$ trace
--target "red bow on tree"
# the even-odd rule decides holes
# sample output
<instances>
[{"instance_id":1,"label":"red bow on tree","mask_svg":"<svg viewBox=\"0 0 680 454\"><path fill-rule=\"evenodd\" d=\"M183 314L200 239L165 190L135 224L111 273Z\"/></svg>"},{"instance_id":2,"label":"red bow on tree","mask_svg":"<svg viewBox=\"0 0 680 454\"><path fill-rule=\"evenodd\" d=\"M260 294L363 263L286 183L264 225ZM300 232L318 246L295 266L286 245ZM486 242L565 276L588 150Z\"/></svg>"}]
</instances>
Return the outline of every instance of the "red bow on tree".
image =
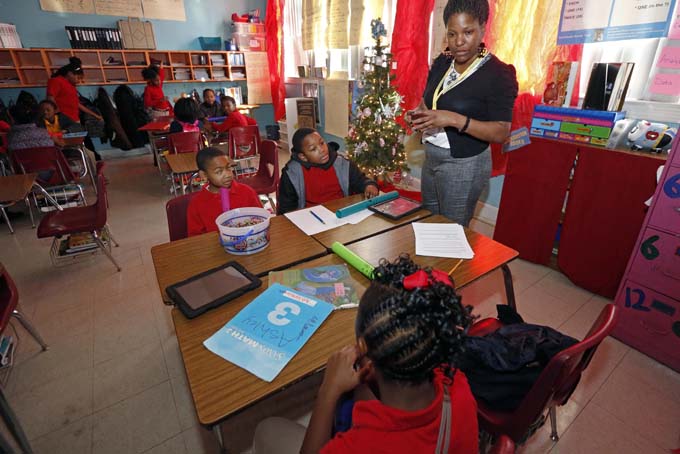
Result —
<instances>
[{"instance_id":1,"label":"red bow on tree","mask_svg":"<svg viewBox=\"0 0 680 454\"><path fill-rule=\"evenodd\" d=\"M454 286L448 274L440 270L432 269L431 274L431 279L427 272L423 270L419 270L403 278L403 287L407 290L413 290L417 288L425 288L430 285L431 281L440 282L451 287Z\"/></svg>"}]
</instances>

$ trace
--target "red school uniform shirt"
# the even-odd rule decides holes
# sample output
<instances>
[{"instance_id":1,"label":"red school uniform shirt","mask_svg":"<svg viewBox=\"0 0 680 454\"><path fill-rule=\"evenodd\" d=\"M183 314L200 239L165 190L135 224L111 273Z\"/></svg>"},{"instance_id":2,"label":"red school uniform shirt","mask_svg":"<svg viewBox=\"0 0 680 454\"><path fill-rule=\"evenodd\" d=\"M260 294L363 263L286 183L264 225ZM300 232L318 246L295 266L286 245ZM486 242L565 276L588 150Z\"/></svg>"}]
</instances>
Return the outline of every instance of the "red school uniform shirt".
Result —
<instances>
[{"instance_id":1,"label":"red school uniform shirt","mask_svg":"<svg viewBox=\"0 0 680 454\"><path fill-rule=\"evenodd\" d=\"M74 121L79 123L79 99L76 87L69 82L64 76L57 76L49 79L47 85L47 97L53 97L58 107L59 111L66 115Z\"/></svg>"},{"instance_id":2,"label":"red school uniform shirt","mask_svg":"<svg viewBox=\"0 0 680 454\"><path fill-rule=\"evenodd\" d=\"M306 207L322 204L329 201L345 197L340 184L333 166L326 169L320 167L314 166L307 168L303 166L303 173L305 188Z\"/></svg>"},{"instance_id":3,"label":"red school uniform shirt","mask_svg":"<svg viewBox=\"0 0 680 454\"><path fill-rule=\"evenodd\" d=\"M443 397L444 375L436 371L434 382L437 398L426 408L412 413L387 406L378 400L364 401L357 402L354 406L352 428L346 432L338 434L322 448L321 454L369 452L373 454L396 454L433 453L436 447L441 419ZM455 374L453 383L449 387L451 402L452 429L448 454L478 453L478 435L477 406L464 374L459 371Z\"/></svg>"},{"instance_id":4,"label":"red school uniform shirt","mask_svg":"<svg viewBox=\"0 0 680 454\"><path fill-rule=\"evenodd\" d=\"M199 193L191 200L187 210L187 228L188 236L192 236L218 230L214 220L223 213L220 193L213 193L208 190L208 184L206 184ZM262 207L261 203L255 191L249 186L233 181L229 190L230 204L230 209L245 207Z\"/></svg>"},{"instance_id":5,"label":"red school uniform shirt","mask_svg":"<svg viewBox=\"0 0 680 454\"><path fill-rule=\"evenodd\" d=\"M145 108L154 108L160 110L171 110L172 108L168 100L165 99L165 96L163 90L164 72L162 69L159 73L160 81L160 85L158 86L151 85L149 82L145 88L143 99Z\"/></svg>"},{"instance_id":6,"label":"red school uniform shirt","mask_svg":"<svg viewBox=\"0 0 680 454\"><path fill-rule=\"evenodd\" d=\"M247 116L246 116L237 110L229 114L222 124L212 123L214 129L219 132L225 132L229 130L233 127L243 126L247 126L252 123Z\"/></svg>"}]
</instances>

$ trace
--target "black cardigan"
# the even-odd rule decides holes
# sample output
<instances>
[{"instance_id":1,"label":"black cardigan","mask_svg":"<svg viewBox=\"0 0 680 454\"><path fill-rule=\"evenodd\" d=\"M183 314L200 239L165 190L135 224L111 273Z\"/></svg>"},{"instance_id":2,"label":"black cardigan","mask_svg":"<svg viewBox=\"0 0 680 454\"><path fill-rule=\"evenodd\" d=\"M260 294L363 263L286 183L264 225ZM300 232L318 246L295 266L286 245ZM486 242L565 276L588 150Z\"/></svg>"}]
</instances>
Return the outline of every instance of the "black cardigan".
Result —
<instances>
[{"instance_id":1,"label":"black cardigan","mask_svg":"<svg viewBox=\"0 0 680 454\"><path fill-rule=\"evenodd\" d=\"M518 86L514 67L504 63L492 55L488 61L469 77L457 86L440 97L437 104L438 109L456 112L479 121L498 121L511 122L514 103L518 93ZM460 133L457 128L451 127L445 128L453 158L466 158L475 156L484 151L490 143L478 139L468 134ZM434 91L450 66L451 58L442 54L433 63L428 76L427 83L423 96L426 106L431 110Z\"/></svg>"}]
</instances>

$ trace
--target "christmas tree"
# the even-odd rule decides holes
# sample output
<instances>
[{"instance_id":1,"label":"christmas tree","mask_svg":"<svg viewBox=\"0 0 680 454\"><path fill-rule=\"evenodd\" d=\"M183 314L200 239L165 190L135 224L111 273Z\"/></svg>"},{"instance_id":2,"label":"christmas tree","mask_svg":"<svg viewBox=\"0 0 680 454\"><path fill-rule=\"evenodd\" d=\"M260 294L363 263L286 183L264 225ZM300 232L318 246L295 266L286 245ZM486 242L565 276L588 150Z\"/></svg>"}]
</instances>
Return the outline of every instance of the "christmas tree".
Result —
<instances>
[{"instance_id":1,"label":"christmas tree","mask_svg":"<svg viewBox=\"0 0 680 454\"><path fill-rule=\"evenodd\" d=\"M401 113L401 97L391 85L391 76L392 58L381 38L387 35L383 24L379 18L371 22L372 36L376 45L371 49L366 49L363 65L363 72L360 82L363 93L358 103L346 141L350 157L363 171L378 178L385 177L386 172L407 170L403 141L403 129L395 120Z\"/></svg>"}]
</instances>

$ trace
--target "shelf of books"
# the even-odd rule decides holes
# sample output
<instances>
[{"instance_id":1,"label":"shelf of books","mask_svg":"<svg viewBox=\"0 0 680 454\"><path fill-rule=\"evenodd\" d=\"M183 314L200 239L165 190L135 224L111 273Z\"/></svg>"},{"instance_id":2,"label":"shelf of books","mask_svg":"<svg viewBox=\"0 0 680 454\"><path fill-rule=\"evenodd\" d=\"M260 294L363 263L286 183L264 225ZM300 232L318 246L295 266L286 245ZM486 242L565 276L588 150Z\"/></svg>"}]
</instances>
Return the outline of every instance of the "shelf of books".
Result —
<instances>
[{"instance_id":1,"label":"shelf of books","mask_svg":"<svg viewBox=\"0 0 680 454\"><path fill-rule=\"evenodd\" d=\"M33 48L31 49L0 49L0 88L16 88L45 86L52 73L69 62L69 58L73 56L81 58L84 75L80 85L100 85L130 83L144 83L141 71L151 63L162 64L166 83L187 82L241 81L247 79L243 53L228 51L178 51L103 49L69 49Z\"/></svg>"}]
</instances>

